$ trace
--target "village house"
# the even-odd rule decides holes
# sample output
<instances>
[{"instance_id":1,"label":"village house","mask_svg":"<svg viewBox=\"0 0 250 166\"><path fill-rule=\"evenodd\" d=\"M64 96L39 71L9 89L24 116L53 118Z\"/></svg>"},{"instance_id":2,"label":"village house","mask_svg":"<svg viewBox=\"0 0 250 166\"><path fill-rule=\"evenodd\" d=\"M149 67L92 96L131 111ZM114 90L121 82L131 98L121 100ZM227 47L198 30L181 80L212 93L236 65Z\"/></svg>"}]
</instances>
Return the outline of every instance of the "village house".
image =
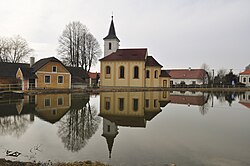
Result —
<instances>
[{"instance_id":1,"label":"village house","mask_svg":"<svg viewBox=\"0 0 250 166\"><path fill-rule=\"evenodd\" d=\"M176 69L166 70L167 73L171 76L170 83L172 85L199 85L208 84L208 73L203 69L194 69L188 68L190 69Z\"/></svg>"},{"instance_id":2,"label":"village house","mask_svg":"<svg viewBox=\"0 0 250 166\"><path fill-rule=\"evenodd\" d=\"M119 43L120 41L116 35L114 26L113 17L112 18L108 35L104 39L104 57L100 61L101 65L100 86L103 87L170 87L170 76L165 72L161 70L163 66L158 63L152 56L148 56L148 49L146 48L121 49L119 49Z\"/></svg>"},{"instance_id":3,"label":"village house","mask_svg":"<svg viewBox=\"0 0 250 166\"><path fill-rule=\"evenodd\" d=\"M16 85L21 84L21 90L36 89L62 89L79 88L83 88L87 87L88 83L88 75L82 68L78 67L68 67L64 65L61 61L54 57L52 57L41 59L35 63L34 57L30 57L30 64L24 63L12 63L0 62L0 70L3 72L0 72L0 84L14 84Z\"/></svg>"},{"instance_id":4,"label":"village house","mask_svg":"<svg viewBox=\"0 0 250 166\"><path fill-rule=\"evenodd\" d=\"M239 82L244 84L248 87L250 87L250 69L249 69L247 70L246 70L240 73L239 76Z\"/></svg>"}]
</instances>

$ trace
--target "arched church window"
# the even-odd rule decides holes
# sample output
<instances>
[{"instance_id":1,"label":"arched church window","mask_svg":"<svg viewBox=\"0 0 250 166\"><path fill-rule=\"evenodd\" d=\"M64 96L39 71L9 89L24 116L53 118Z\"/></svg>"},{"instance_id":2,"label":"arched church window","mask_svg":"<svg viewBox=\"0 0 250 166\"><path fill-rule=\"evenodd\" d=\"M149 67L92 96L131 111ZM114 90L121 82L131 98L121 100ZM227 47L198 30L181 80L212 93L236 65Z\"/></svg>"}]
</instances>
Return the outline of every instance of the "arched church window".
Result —
<instances>
[{"instance_id":1,"label":"arched church window","mask_svg":"<svg viewBox=\"0 0 250 166\"><path fill-rule=\"evenodd\" d=\"M154 78L158 78L158 71L156 70L155 69Z\"/></svg>"},{"instance_id":2,"label":"arched church window","mask_svg":"<svg viewBox=\"0 0 250 166\"><path fill-rule=\"evenodd\" d=\"M120 73L119 78L124 78L124 73L125 71L124 66L120 66Z\"/></svg>"},{"instance_id":3,"label":"arched church window","mask_svg":"<svg viewBox=\"0 0 250 166\"><path fill-rule=\"evenodd\" d=\"M106 66L106 74L110 74L111 71L110 66Z\"/></svg>"},{"instance_id":4,"label":"arched church window","mask_svg":"<svg viewBox=\"0 0 250 166\"><path fill-rule=\"evenodd\" d=\"M150 78L150 71L148 70L146 70L146 78Z\"/></svg>"},{"instance_id":5,"label":"arched church window","mask_svg":"<svg viewBox=\"0 0 250 166\"><path fill-rule=\"evenodd\" d=\"M136 66L134 68L134 78L137 79L139 78L139 68L140 67Z\"/></svg>"}]
</instances>

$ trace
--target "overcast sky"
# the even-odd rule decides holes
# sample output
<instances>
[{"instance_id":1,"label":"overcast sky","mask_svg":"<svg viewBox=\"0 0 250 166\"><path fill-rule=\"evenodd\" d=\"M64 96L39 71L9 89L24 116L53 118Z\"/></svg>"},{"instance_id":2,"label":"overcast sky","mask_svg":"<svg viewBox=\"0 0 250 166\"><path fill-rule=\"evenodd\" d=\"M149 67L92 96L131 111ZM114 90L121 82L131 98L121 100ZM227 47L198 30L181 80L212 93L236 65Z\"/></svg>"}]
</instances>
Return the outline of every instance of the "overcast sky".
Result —
<instances>
[{"instance_id":1,"label":"overcast sky","mask_svg":"<svg viewBox=\"0 0 250 166\"><path fill-rule=\"evenodd\" d=\"M153 56L166 68L200 68L203 62L208 64L211 69L217 70L223 68L228 69L232 69L237 73L243 70L250 62L250 0L144 0L0 0L0 36L9 37L19 34L28 41L30 45L35 51L36 60L46 57L54 56L60 58L57 54L58 39L67 24L72 21L79 21L88 27L89 31L97 38L103 50L103 38L107 35L110 23L112 11L114 14L114 21L117 35L120 40L120 48L148 48L149 54ZM94 71L99 71L99 64L91 70Z\"/></svg>"}]
</instances>

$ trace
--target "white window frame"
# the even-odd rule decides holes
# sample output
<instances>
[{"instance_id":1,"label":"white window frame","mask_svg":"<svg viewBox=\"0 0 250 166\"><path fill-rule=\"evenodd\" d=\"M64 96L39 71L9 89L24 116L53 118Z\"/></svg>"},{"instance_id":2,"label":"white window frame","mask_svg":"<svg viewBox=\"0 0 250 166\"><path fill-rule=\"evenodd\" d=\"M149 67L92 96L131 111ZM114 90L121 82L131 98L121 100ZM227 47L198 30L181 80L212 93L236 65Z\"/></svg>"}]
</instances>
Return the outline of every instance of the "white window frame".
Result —
<instances>
[{"instance_id":1,"label":"white window frame","mask_svg":"<svg viewBox=\"0 0 250 166\"><path fill-rule=\"evenodd\" d=\"M57 106L63 106L64 104L64 100L63 96L59 96L58 98L57 96ZM59 104L58 100L61 98L62 100L62 104Z\"/></svg>"},{"instance_id":2,"label":"white window frame","mask_svg":"<svg viewBox=\"0 0 250 166\"><path fill-rule=\"evenodd\" d=\"M58 75L57 78L57 83L60 84L64 84L64 76L62 75ZM62 77L62 83L59 83L59 77Z\"/></svg>"},{"instance_id":3,"label":"white window frame","mask_svg":"<svg viewBox=\"0 0 250 166\"><path fill-rule=\"evenodd\" d=\"M51 98L45 98L44 101L44 107L50 107L51 105ZM46 105L46 100L49 100L49 105Z\"/></svg>"},{"instance_id":4,"label":"white window frame","mask_svg":"<svg viewBox=\"0 0 250 166\"><path fill-rule=\"evenodd\" d=\"M51 75L44 75L44 83L47 84L51 84ZM46 78L47 76L50 77L50 82L46 82Z\"/></svg>"}]
</instances>

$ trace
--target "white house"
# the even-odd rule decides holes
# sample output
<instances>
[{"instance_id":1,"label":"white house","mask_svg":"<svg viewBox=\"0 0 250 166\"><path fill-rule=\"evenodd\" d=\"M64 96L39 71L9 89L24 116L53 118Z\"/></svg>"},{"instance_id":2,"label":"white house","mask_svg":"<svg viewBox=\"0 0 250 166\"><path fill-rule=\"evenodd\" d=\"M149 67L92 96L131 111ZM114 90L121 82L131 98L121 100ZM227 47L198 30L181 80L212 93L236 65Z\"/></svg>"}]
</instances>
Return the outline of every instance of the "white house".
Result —
<instances>
[{"instance_id":1,"label":"white house","mask_svg":"<svg viewBox=\"0 0 250 166\"><path fill-rule=\"evenodd\" d=\"M170 84L173 85L183 84L190 85L197 85L208 84L208 76L207 72L203 69L194 69L188 68L190 69L175 69L167 70L168 74L171 76L170 80Z\"/></svg>"},{"instance_id":2,"label":"white house","mask_svg":"<svg viewBox=\"0 0 250 166\"><path fill-rule=\"evenodd\" d=\"M239 82L244 83L242 84L246 84L247 87L250 87L250 69L249 69L247 70L246 70L240 73L239 76Z\"/></svg>"}]
</instances>

